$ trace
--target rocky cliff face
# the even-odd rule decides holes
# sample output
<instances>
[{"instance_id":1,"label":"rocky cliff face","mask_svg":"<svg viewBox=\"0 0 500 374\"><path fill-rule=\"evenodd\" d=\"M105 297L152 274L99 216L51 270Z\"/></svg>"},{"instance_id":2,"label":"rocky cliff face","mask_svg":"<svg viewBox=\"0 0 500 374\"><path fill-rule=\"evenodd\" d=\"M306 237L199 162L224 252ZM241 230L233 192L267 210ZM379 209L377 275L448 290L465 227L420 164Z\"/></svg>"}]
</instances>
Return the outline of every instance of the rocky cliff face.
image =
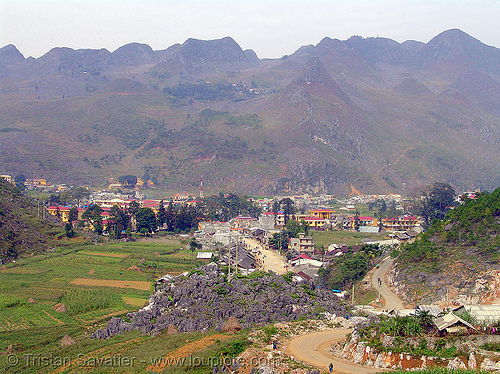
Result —
<instances>
[{"instance_id":1,"label":"rocky cliff face","mask_svg":"<svg viewBox=\"0 0 500 374\"><path fill-rule=\"evenodd\" d=\"M456 339L449 339L446 344L446 348L453 347L462 352L466 353L465 357L444 358L425 356L417 356L405 353L395 353L390 350L393 345L394 337L386 336L381 337L384 351L380 352L374 348L370 347L368 343L360 340L356 332L351 335L351 339L342 348L340 344L332 347L332 352L339 357L352 361L357 364L365 365L377 368L386 369L402 369L408 371L414 371L437 367L447 368L451 370L464 369L492 371L496 371L500 369L500 363L495 355L485 351L479 352L479 346L486 343L498 342L500 336L496 335L479 335L471 337L456 337ZM401 344L408 347L418 345L424 339L427 343L428 347L433 347L437 339L431 337L427 337L422 339L408 338Z\"/></svg>"}]
</instances>

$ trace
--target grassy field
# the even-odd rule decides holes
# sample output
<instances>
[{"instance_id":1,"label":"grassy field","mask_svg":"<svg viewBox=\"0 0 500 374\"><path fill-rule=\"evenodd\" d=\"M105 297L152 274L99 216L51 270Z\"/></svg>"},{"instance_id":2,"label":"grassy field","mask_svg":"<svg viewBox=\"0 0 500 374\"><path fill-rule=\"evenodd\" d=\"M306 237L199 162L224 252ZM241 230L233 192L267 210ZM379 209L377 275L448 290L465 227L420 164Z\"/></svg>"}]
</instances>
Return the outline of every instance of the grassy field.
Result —
<instances>
[{"instance_id":1,"label":"grassy field","mask_svg":"<svg viewBox=\"0 0 500 374\"><path fill-rule=\"evenodd\" d=\"M186 340L201 339L202 335L194 334L161 335L155 338L143 337L136 331L101 341L88 339L88 335L107 322L111 316L122 316L139 308L146 303L157 278L167 273L176 274L193 269L202 264L196 261L196 253L183 249L178 240L150 241L89 245L77 244L56 248L55 252L22 259L1 268L0 275L0 352L10 352L20 361L14 365L9 355L0 355L0 371L8 373L21 372L61 372L73 372L80 367L87 372L91 365L82 365L80 361L62 368L60 361L42 362L40 357L65 357L75 361L81 353L93 359L117 355L137 357L135 365L125 368L125 372L144 372L150 357L160 356L169 350L174 349ZM101 365L97 371L101 373L122 372L125 365L122 361L119 365ZM67 333L78 343L69 347L60 347L61 339ZM58 312L53 307L58 303L62 303L67 307L67 312ZM94 285L75 284L77 279L83 279ZM209 349L216 349L226 341L222 341ZM28 298L33 298L35 303L28 302Z\"/></svg>"},{"instance_id":2,"label":"grassy field","mask_svg":"<svg viewBox=\"0 0 500 374\"><path fill-rule=\"evenodd\" d=\"M349 231L341 230L343 231L311 231L313 238L314 236L315 245L317 248L328 247L328 245L333 243L337 244L344 243L350 246L362 243L362 239L370 239L381 240L386 239L385 234L372 234Z\"/></svg>"}]
</instances>

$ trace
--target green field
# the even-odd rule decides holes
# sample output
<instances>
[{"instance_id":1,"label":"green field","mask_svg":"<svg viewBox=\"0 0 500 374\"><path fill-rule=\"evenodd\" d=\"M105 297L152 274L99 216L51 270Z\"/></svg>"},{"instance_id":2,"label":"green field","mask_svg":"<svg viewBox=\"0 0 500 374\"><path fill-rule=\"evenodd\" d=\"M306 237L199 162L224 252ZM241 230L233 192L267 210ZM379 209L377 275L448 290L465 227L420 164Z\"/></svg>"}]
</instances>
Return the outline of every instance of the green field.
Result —
<instances>
[{"instance_id":1,"label":"green field","mask_svg":"<svg viewBox=\"0 0 500 374\"><path fill-rule=\"evenodd\" d=\"M161 335L155 338L140 336L140 332L132 332L101 341L88 339L88 335L107 322L111 316L124 316L129 312L136 310L146 303L157 278L167 273L176 274L194 269L203 263L196 261L196 253L183 249L179 240L167 240L160 241L144 241L90 245L74 244L67 247L56 248L55 252L22 259L1 268L0 275L0 352L9 351L19 359L17 366L8 361L9 355L0 355L0 371L8 373L21 372L51 372L59 367L59 362L52 361L46 365L38 357L69 357L74 360L80 354L92 353L91 357L105 357L111 353L139 357L134 367L127 367L125 372L144 372L149 356L161 355L179 345L187 339L197 339L205 335L193 334ZM61 338L68 333L78 343L69 347L60 347ZM123 367L109 367L105 365L98 372L123 372ZM58 312L53 307L58 303L64 303L67 312ZM77 279L83 279L96 285L88 286L74 284ZM74 365L58 372L75 372ZM32 298L37 302L29 303L27 298ZM126 270L133 266L134 270Z\"/></svg>"}]
</instances>

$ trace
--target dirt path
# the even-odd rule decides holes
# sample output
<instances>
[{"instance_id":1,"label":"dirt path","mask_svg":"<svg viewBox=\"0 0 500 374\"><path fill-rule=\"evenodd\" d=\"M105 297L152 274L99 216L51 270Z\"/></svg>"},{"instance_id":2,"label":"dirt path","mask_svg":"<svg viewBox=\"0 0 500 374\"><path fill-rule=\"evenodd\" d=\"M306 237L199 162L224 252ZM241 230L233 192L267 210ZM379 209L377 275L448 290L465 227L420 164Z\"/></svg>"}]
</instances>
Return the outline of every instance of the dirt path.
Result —
<instances>
[{"instance_id":1,"label":"dirt path","mask_svg":"<svg viewBox=\"0 0 500 374\"><path fill-rule=\"evenodd\" d=\"M52 316L51 314L44 310L42 310L44 313L52 319L56 321L61 324L64 324L64 322Z\"/></svg>"},{"instance_id":2,"label":"dirt path","mask_svg":"<svg viewBox=\"0 0 500 374\"><path fill-rule=\"evenodd\" d=\"M147 291L151 289L151 282L141 281L126 281L103 279L78 278L71 280L70 284L90 286L106 287L129 288Z\"/></svg>"},{"instance_id":3,"label":"dirt path","mask_svg":"<svg viewBox=\"0 0 500 374\"><path fill-rule=\"evenodd\" d=\"M178 364L180 362L179 360L205 348L213 344L218 340L223 340L228 338L231 336L219 334L204 337L201 339L188 343L180 348L176 349L160 359L156 364L149 365L146 369L146 371L162 372L166 367Z\"/></svg>"},{"instance_id":4,"label":"dirt path","mask_svg":"<svg viewBox=\"0 0 500 374\"><path fill-rule=\"evenodd\" d=\"M278 274L285 274L287 271L286 267L287 265L286 259L277 252L278 251L264 249L258 242L252 239L244 238L245 241L249 248L257 248L262 254L260 257L263 262L263 268L262 270L266 271L271 270Z\"/></svg>"},{"instance_id":5,"label":"dirt path","mask_svg":"<svg viewBox=\"0 0 500 374\"><path fill-rule=\"evenodd\" d=\"M390 310L395 309L399 310L404 308L401 299L391 291L388 285L387 280L387 275L390 270L392 266L394 261L390 256L385 259L380 263L380 267L375 270L372 275L372 284L374 288L379 291L381 295L385 300L385 304L382 309ZM379 286L378 278L383 282Z\"/></svg>"},{"instance_id":6,"label":"dirt path","mask_svg":"<svg viewBox=\"0 0 500 374\"><path fill-rule=\"evenodd\" d=\"M80 254L94 256L112 257L121 258L127 258L131 257L127 254L114 253L104 252L94 252L80 251L82 252L77 252Z\"/></svg>"},{"instance_id":7,"label":"dirt path","mask_svg":"<svg viewBox=\"0 0 500 374\"><path fill-rule=\"evenodd\" d=\"M330 363L334 364L334 373L354 373L359 374L378 373L384 370L356 365L350 362L339 359L333 356L329 350L332 344L336 341L342 340L352 330L330 330L328 331L318 332L305 335L294 338L290 341L288 348L289 354L293 356L297 360L307 363L327 371Z\"/></svg>"}]
</instances>

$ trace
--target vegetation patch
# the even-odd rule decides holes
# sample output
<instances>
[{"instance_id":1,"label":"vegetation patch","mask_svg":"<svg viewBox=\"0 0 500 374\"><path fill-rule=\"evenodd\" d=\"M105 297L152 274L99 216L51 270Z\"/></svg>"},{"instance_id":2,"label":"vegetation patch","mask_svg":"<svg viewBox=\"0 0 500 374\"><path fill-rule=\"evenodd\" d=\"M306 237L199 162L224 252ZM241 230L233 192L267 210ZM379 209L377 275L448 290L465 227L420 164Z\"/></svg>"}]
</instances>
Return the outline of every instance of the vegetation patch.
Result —
<instances>
[{"instance_id":1,"label":"vegetation patch","mask_svg":"<svg viewBox=\"0 0 500 374\"><path fill-rule=\"evenodd\" d=\"M75 315L101 309L107 308L111 306L113 301L112 295L104 290L80 289L74 289L67 292L63 297L61 301L66 307L70 315Z\"/></svg>"}]
</instances>

